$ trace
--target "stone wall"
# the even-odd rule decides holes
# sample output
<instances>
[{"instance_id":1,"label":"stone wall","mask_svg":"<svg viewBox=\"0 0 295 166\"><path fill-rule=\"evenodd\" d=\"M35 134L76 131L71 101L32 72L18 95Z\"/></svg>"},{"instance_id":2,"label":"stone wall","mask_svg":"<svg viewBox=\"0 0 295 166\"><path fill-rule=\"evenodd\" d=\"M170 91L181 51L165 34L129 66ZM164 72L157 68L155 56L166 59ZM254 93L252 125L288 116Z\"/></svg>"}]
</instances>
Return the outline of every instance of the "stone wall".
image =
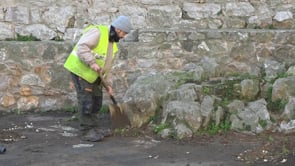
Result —
<instances>
[{"instance_id":1,"label":"stone wall","mask_svg":"<svg viewBox=\"0 0 295 166\"><path fill-rule=\"evenodd\" d=\"M295 12L295 1L287 0L243 0L239 1L229 0L219 1L209 0L205 2L190 0L173 1L169 0L115 0L109 1L95 0L40 0L36 1L30 0L1 0L0 23L1 30L0 37L0 64L1 75L0 92L0 110L8 111L15 110L52 110L72 107L76 102L75 94L70 85L70 75L62 66L74 43L78 38L82 29L92 23L108 24L118 15L123 14L130 15L135 29L124 41L120 42L121 51L117 58L113 74L116 97L120 101L129 87L139 75L151 74L159 72L188 71L202 72L206 78L219 77L239 73L248 73L256 75L267 73L270 79L278 73L283 72L295 64L294 56L295 48L295 22L293 16ZM12 41L4 41L8 38L14 38L17 34L25 36L33 35L42 41L26 41L28 42ZM275 70L279 68L276 72L266 72Z\"/></svg>"},{"instance_id":2,"label":"stone wall","mask_svg":"<svg viewBox=\"0 0 295 166\"><path fill-rule=\"evenodd\" d=\"M199 29L250 28L266 28L293 29L295 26L294 16L295 12L295 0L181 0L177 1L169 0L113 0L109 1L101 0L1 0L0 9L0 28L1 26L0 40L14 37L18 34L23 35L32 35L42 40L72 40L77 38L83 28L91 23L108 24L118 15L122 14L131 16L135 29L158 28L164 28L181 29L185 28L194 29Z\"/></svg>"}]
</instances>

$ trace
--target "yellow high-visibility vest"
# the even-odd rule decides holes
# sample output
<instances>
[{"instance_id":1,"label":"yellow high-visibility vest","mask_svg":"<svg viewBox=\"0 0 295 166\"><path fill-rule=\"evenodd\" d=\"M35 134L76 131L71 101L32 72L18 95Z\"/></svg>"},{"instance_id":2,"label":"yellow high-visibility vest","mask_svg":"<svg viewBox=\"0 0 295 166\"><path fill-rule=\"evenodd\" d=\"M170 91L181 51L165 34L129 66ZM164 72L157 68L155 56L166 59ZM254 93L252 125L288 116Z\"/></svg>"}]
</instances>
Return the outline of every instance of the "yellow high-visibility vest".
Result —
<instances>
[{"instance_id":1,"label":"yellow high-visibility vest","mask_svg":"<svg viewBox=\"0 0 295 166\"><path fill-rule=\"evenodd\" d=\"M71 72L77 75L90 83L93 83L99 76L99 75L96 71L92 70L89 66L82 61L80 59L77 54L77 45L75 45L75 46L64 64L64 67ZM109 29L107 26L97 25L91 25L85 29L83 33L84 34L89 30L93 28L98 28L100 32L100 38L97 46L92 50L96 59L96 63L102 68L104 67L107 54L109 39ZM118 52L118 48L116 43L113 43L113 57L111 58L114 58L116 53Z\"/></svg>"}]
</instances>

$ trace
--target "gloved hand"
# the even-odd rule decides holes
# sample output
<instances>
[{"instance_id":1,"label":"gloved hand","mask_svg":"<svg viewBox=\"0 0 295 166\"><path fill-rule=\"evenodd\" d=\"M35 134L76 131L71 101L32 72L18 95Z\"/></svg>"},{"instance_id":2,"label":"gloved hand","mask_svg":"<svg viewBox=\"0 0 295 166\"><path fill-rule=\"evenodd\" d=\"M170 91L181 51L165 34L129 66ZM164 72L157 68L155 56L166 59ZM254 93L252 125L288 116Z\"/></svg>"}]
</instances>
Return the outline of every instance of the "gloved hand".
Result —
<instances>
[{"instance_id":1,"label":"gloved hand","mask_svg":"<svg viewBox=\"0 0 295 166\"><path fill-rule=\"evenodd\" d=\"M113 96L113 88L111 86L107 86L107 91L110 96Z\"/></svg>"},{"instance_id":2,"label":"gloved hand","mask_svg":"<svg viewBox=\"0 0 295 166\"><path fill-rule=\"evenodd\" d=\"M101 72L101 69L97 63L92 63L90 66L91 69L99 73Z\"/></svg>"}]
</instances>

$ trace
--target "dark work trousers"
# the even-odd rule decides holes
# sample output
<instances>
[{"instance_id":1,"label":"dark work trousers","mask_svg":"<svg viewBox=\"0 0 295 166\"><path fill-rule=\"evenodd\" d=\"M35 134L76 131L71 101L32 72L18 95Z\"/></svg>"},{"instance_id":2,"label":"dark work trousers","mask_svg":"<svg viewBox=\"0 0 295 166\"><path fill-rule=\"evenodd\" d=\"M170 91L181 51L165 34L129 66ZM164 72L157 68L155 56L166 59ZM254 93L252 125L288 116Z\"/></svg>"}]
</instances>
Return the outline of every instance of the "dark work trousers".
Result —
<instances>
[{"instance_id":1,"label":"dark work trousers","mask_svg":"<svg viewBox=\"0 0 295 166\"><path fill-rule=\"evenodd\" d=\"M78 104L79 120L80 126L80 130L86 132L92 128L94 128L98 127L98 119L97 114L100 109L101 109L102 105L103 96L102 93L102 86L100 78L97 79L94 83L90 83L74 74L72 74L72 79L74 83L77 94Z\"/></svg>"}]
</instances>

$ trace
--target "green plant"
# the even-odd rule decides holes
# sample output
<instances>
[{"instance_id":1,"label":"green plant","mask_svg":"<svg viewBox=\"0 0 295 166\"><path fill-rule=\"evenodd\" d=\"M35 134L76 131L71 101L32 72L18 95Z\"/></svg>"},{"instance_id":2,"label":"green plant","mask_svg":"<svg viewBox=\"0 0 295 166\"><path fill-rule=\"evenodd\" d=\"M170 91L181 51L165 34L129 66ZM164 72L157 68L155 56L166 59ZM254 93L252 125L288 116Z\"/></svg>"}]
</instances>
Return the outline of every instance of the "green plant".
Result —
<instances>
[{"instance_id":1,"label":"green plant","mask_svg":"<svg viewBox=\"0 0 295 166\"><path fill-rule=\"evenodd\" d=\"M64 106L66 107L62 108L63 111L68 112L74 113L78 111L77 110L76 106Z\"/></svg>"},{"instance_id":2,"label":"green plant","mask_svg":"<svg viewBox=\"0 0 295 166\"><path fill-rule=\"evenodd\" d=\"M175 129L173 131L172 129L169 133L169 136L172 138L177 138L177 133Z\"/></svg>"},{"instance_id":3,"label":"green plant","mask_svg":"<svg viewBox=\"0 0 295 166\"><path fill-rule=\"evenodd\" d=\"M149 117L148 121L146 122L148 123L152 122L156 122L158 118L157 117L156 115Z\"/></svg>"},{"instance_id":4,"label":"green plant","mask_svg":"<svg viewBox=\"0 0 295 166\"><path fill-rule=\"evenodd\" d=\"M161 118L160 118L162 114L162 109L163 109L161 105L160 105L156 108L155 113L155 114L149 117L149 120L148 118L147 123L154 122L152 123L157 124L161 122ZM163 100L159 102L162 103L162 101L165 99L159 99L161 100Z\"/></svg>"},{"instance_id":5,"label":"green plant","mask_svg":"<svg viewBox=\"0 0 295 166\"><path fill-rule=\"evenodd\" d=\"M272 123L276 123L276 119L272 116L270 116L270 120Z\"/></svg>"},{"instance_id":6,"label":"green plant","mask_svg":"<svg viewBox=\"0 0 295 166\"><path fill-rule=\"evenodd\" d=\"M261 26L257 25L256 26L255 24L254 29L262 29Z\"/></svg>"},{"instance_id":7,"label":"green plant","mask_svg":"<svg viewBox=\"0 0 295 166\"><path fill-rule=\"evenodd\" d=\"M156 125L154 126L152 130L153 130L153 132L157 134L163 130L169 127L169 124L165 123L160 123L162 124Z\"/></svg>"},{"instance_id":8,"label":"green plant","mask_svg":"<svg viewBox=\"0 0 295 166\"><path fill-rule=\"evenodd\" d=\"M218 133L219 132L219 128L218 125L217 127L215 123L211 123L208 127L205 128L205 132L206 130L209 135L214 135Z\"/></svg>"},{"instance_id":9,"label":"green plant","mask_svg":"<svg viewBox=\"0 0 295 166\"><path fill-rule=\"evenodd\" d=\"M295 105L292 110L292 119L295 119Z\"/></svg>"},{"instance_id":10,"label":"green plant","mask_svg":"<svg viewBox=\"0 0 295 166\"><path fill-rule=\"evenodd\" d=\"M251 131L251 126L249 125L245 125L244 127L246 131Z\"/></svg>"},{"instance_id":11,"label":"green plant","mask_svg":"<svg viewBox=\"0 0 295 166\"><path fill-rule=\"evenodd\" d=\"M220 125L221 130L224 132L226 132L230 130L231 128L231 122L229 118L225 119L227 120L222 121L222 123Z\"/></svg>"},{"instance_id":12,"label":"green plant","mask_svg":"<svg viewBox=\"0 0 295 166\"><path fill-rule=\"evenodd\" d=\"M267 121L265 120L261 120L260 118L259 123L263 129L264 128L267 126Z\"/></svg>"},{"instance_id":13,"label":"green plant","mask_svg":"<svg viewBox=\"0 0 295 166\"><path fill-rule=\"evenodd\" d=\"M78 120L78 114L77 107L75 106L65 106L60 110L63 111L73 113L72 117L68 118L67 121L74 121Z\"/></svg>"},{"instance_id":14,"label":"green plant","mask_svg":"<svg viewBox=\"0 0 295 166\"><path fill-rule=\"evenodd\" d=\"M268 104L267 103L267 108L271 111L281 112L285 107L285 106L287 103L287 101L286 100L282 100L272 101L272 89L274 88L270 87L267 90L267 95L266 100Z\"/></svg>"},{"instance_id":15,"label":"green plant","mask_svg":"<svg viewBox=\"0 0 295 166\"><path fill-rule=\"evenodd\" d=\"M101 110L100 108L99 113L105 113L109 112L109 110L108 105L102 105Z\"/></svg>"},{"instance_id":16,"label":"green plant","mask_svg":"<svg viewBox=\"0 0 295 166\"><path fill-rule=\"evenodd\" d=\"M231 127L231 123L229 119L229 118L224 119L226 120L220 121L222 122L218 125L217 126L215 122L213 122L208 126L202 130L200 132L204 134L215 135L219 133L225 132L229 131Z\"/></svg>"},{"instance_id":17,"label":"green plant","mask_svg":"<svg viewBox=\"0 0 295 166\"><path fill-rule=\"evenodd\" d=\"M221 105L221 106L226 107L229 103L230 105L230 100L227 98L223 98Z\"/></svg>"},{"instance_id":18,"label":"green plant","mask_svg":"<svg viewBox=\"0 0 295 166\"><path fill-rule=\"evenodd\" d=\"M210 94L211 91L209 87L203 87L202 90L203 93L206 94Z\"/></svg>"},{"instance_id":19,"label":"green plant","mask_svg":"<svg viewBox=\"0 0 295 166\"><path fill-rule=\"evenodd\" d=\"M18 115L19 115L23 114L23 111L19 110L21 109L17 109L13 111Z\"/></svg>"},{"instance_id":20,"label":"green plant","mask_svg":"<svg viewBox=\"0 0 295 166\"><path fill-rule=\"evenodd\" d=\"M222 10L220 10L217 14L217 16L221 16L222 14Z\"/></svg>"},{"instance_id":21,"label":"green plant","mask_svg":"<svg viewBox=\"0 0 295 166\"><path fill-rule=\"evenodd\" d=\"M17 34L16 38L8 38L5 40L10 41L39 41L41 40L37 38L31 34L29 36L25 36L18 34Z\"/></svg>"},{"instance_id":22,"label":"green plant","mask_svg":"<svg viewBox=\"0 0 295 166\"><path fill-rule=\"evenodd\" d=\"M271 101L272 95L272 91L273 87L268 87L266 94L267 96L266 95L266 100Z\"/></svg>"},{"instance_id":23,"label":"green plant","mask_svg":"<svg viewBox=\"0 0 295 166\"><path fill-rule=\"evenodd\" d=\"M115 134L118 134L123 136L127 135L127 129L125 128L116 128L114 131Z\"/></svg>"},{"instance_id":24,"label":"green plant","mask_svg":"<svg viewBox=\"0 0 295 166\"><path fill-rule=\"evenodd\" d=\"M276 29L273 24L270 24L268 27L268 29Z\"/></svg>"},{"instance_id":25,"label":"green plant","mask_svg":"<svg viewBox=\"0 0 295 166\"><path fill-rule=\"evenodd\" d=\"M289 76L289 74L285 72L280 72L282 73L278 73L276 77L275 77L270 80L267 81L272 84L279 78L285 78Z\"/></svg>"},{"instance_id":26,"label":"green plant","mask_svg":"<svg viewBox=\"0 0 295 166\"><path fill-rule=\"evenodd\" d=\"M186 83L190 82L194 82L193 78L192 80L193 76L193 73L191 72L178 72L180 71L176 72L170 73L164 77L166 77L166 79L171 80L175 82L175 88L176 88Z\"/></svg>"},{"instance_id":27,"label":"green plant","mask_svg":"<svg viewBox=\"0 0 295 166\"><path fill-rule=\"evenodd\" d=\"M269 136L268 139L268 141L273 142L274 140L275 139L271 136Z\"/></svg>"},{"instance_id":28,"label":"green plant","mask_svg":"<svg viewBox=\"0 0 295 166\"><path fill-rule=\"evenodd\" d=\"M267 104L268 109L274 112L276 112L280 113L284 110L285 106L287 103L287 101L285 100L279 100L277 101L268 101L268 106Z\"/></svg>"},{"instance_id":29,"label":"green plant","mask_svg":"<svg viewBox=\"0 0 295 166\"><path fill-rule=\"evenodd\" d=\"M284 72L285 73L280 73L278 74L278 78L284 78L288 77L288 73Z\"/></svg>"},{"instance_id":30,"label":"green plant","mask_svg":"<svg viewBox=\"0 0 295 166\"><path fill-rule=\"evenodd\" d=\"M289 149L287 148L285 144L282 146L282 153L286 155L290 153Z\"/></svg>"}]
</instances>

